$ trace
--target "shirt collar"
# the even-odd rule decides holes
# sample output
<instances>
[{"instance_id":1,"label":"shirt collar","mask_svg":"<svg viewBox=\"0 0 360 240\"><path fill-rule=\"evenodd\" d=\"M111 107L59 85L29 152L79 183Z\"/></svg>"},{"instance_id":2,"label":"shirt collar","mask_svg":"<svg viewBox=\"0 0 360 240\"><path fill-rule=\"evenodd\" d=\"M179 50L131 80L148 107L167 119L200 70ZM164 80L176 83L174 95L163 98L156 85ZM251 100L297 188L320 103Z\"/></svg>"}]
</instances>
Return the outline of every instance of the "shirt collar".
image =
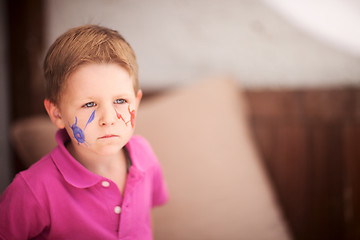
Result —
<instances>
[{"instance_id":1,"label":"shirt collar","mask_svg":"<svg viewBox=\"0 0 360 240\"><path fill-rule=\"evenodd\" d=\"M85 188L90 187L96 184L101 181L102 177L92 172L87 169L76 160L68 151L65 146L66 141L67 142L71 140L65 129L62 129L57 131L56 135L56 139L58 146L51 154L53 160L55 164L67 182L72 185L79 188Z\"/></svg>"},{"instance_id":2,"label":"shirt collar","mask_svg":"<svg viewBox=\"0 0 360 240\"><path fill-rule=\"evenodd\" d=\"M93 186L99 182L103 179L103 177L92 172L87 169L74 158L68 151L65 146L65 143L70 141L70 138L65 129L59 129L56 134L56 139L58 146L51 154L53 161L64 178L67 182L75 187L80 188L87 188ZM139 180L143 177L144 173L140 164L136 159L135 152L132 145L133 144L131 139L126 146L132 161L132 165L129 173L134 180Z\"/></svg>"}]
</instances>

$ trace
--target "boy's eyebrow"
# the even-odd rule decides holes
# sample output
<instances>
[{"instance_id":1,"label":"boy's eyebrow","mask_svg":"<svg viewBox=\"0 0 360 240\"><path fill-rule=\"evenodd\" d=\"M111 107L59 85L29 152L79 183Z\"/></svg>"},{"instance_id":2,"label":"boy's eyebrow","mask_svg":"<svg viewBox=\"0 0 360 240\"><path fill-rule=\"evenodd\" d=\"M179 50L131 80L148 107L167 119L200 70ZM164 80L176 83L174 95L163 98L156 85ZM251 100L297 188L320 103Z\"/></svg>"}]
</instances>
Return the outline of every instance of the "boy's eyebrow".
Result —
<instances>
[{"instance_id":1,"label":"boy's eyebrow","mask_svg":"<svg viewBox=\"0 0 360 240\"><path fill-rule=\"evenodd\" d=\"M89 101L90 99L90 101L95 99L95 97L91 96L89 97L83 97L75 99L75 101L83 102L84 101Z\"/></svg>"},{"instance_id":2,"label":"boy's eyebrow","mask_svg":"<svg viewBox=\"0 0 360 240\"><path fill-rule=\"evenodd\" d=\"M129 97L132 95L127 93L123 93L121 94L117 94L114 96L115 98L118 97L125 97L123 96L128 97Z\"/></svg>"},{"instance_id":3,"label":"boy's eyebrow","mask_svg":"<svg viewBox=\"0 0 360 240\"><path fill-rule=\"evenodd\" d=\"M133 92L123 91L125 92L120 91L117 93L113 95L116 96L132 96L133 94Z\"/></svg>"},{"instance_id":4,"label":"boy's eyebrow","mask_svg":"<svg viewBox=\"0 0 360 240\"><path fill-rule=\"evenodd\" d=\"M95 96L86 96L79 98L75 99L75 101L80 101L78 102L85 101L90 101L95 100L99 97ZM126 98L131 97L132 94L124 92L122 93L118 93L112 96L112 98L124 98L124 97Z\"/></svg>"}]
</instances>

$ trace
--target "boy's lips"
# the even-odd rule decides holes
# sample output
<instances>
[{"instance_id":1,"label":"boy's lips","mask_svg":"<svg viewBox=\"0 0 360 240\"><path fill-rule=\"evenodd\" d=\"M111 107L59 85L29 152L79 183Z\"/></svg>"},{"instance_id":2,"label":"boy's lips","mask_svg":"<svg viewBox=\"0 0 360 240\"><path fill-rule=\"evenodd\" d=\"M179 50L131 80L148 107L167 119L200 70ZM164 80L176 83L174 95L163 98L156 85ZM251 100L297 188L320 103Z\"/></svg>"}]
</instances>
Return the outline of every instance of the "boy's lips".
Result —
<instances>
[{"instance_id":1,"label":"boy's lips","mask_svg":"<svg viewBox=\"0 0 360 240\"><path fill-rule=\"evenodd\" d=\"M109 138L118 137L118 135L108 134L106 135L105 135L99 138L100 139L105 139Z\"/></svg>"}]
</instances>

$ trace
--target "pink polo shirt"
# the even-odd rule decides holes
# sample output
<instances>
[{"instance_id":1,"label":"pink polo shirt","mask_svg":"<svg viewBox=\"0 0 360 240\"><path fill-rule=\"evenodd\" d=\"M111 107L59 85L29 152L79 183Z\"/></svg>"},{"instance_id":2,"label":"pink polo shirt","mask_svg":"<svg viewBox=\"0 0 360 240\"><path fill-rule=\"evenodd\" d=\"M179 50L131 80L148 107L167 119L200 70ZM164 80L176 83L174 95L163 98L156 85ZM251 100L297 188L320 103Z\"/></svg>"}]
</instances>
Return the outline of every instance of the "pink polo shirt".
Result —
<instances>
[{"instance_id":1,"label":"pink polo shirt","mask_svg":"<svg viewBox=\"0 0 360 240\"><path fill-rule=\"evenodd\" d=\"M166 188L159 163L150 146L145 139L139 136L132 137L126 146L132 162L127 178L124 194L121 194L115 183L108 179L90 172L72 157L64 146L64 142L69 141L69 137L64 130L59 130L56 135L58 146L52 152L41 159L27 170L18 174L2 195L0 201L0 239L112 239L143 240L152 239L152 233L150 219L150 211L152 207L166 203L168 197Z\"/></svg>"}]
</instances>

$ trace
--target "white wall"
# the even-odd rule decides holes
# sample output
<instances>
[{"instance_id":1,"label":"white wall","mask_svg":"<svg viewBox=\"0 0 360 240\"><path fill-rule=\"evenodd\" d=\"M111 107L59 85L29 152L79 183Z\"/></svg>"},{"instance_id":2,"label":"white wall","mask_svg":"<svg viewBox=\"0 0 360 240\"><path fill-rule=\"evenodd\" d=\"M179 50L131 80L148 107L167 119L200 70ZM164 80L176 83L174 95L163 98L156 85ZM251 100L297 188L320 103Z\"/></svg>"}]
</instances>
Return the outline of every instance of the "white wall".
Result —
<instances>
[{"instance_id":1,"label":"white wall","mask_svg":"<svg viewBox=\"0 0 360 240\"><path fill-rule=\"evenodd\" d=\"M276 87L301 87L345 85L360 85L360 56L350 54L316 40L302 31L296 28L260 0L140 0L47 0L47 45L51 44L55 38L70 27L88 23L104 25L118 30L131 43L137 55L140 67L140 80L143 88L152 88L182 85L213 74L230 74L235 76L244 87L251 88Z\"/></svg>"},{"instance_id":2,"label":"white wall","mask_svg":"<svg viewBox=\"0 0 360 240\"><path fill-rule=\"evenodd\" d=\"M6 46L5 32L6 32L4 21L5 21L4 1L0 1L0 134L0 183L0 195L9 183L10 179L11 172L10 163L9 136L8 132L9 130L9 107L7 87L7 77Z\"/></svg>"},{"instance_id":3,"label":"white wall","mask_svg":"<svg viewBox=\"0 0 360 240\"><path fill-rule=\"evenodd\" d=\"M360 0L304 0L300 1L278 0L262 0L265 2L291 22L297 26L315 37L320 39L325 42L352 54L360 55L360 30L359 26L360 20Z\"/></svg>"}]
</instances>

